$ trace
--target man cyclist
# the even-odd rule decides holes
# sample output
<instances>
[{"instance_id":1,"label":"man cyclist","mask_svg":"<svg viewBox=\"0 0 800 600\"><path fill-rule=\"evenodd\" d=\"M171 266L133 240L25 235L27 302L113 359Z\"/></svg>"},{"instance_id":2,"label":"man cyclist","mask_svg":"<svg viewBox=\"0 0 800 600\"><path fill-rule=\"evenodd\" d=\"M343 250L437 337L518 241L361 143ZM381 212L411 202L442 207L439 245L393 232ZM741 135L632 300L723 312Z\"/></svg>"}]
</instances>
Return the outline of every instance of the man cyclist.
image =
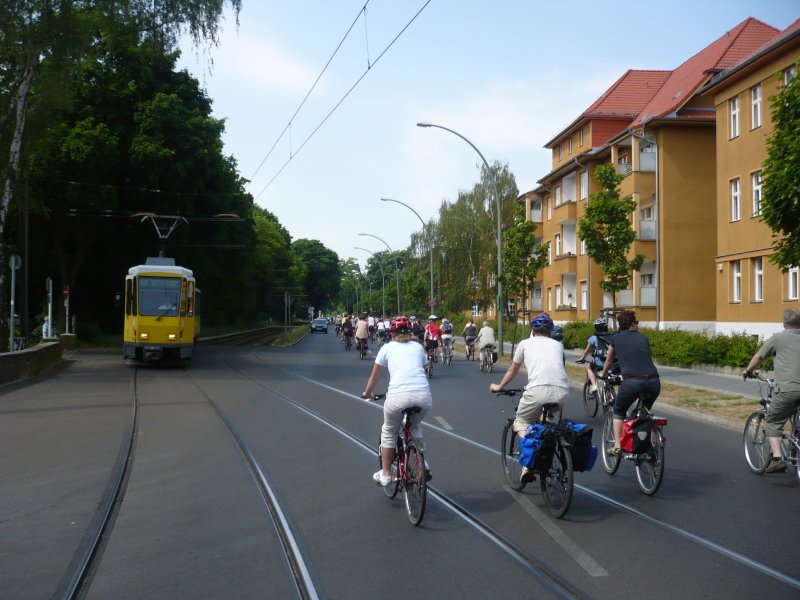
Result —
<instances>
[{"instance_id":1,"label":"man cyclist","mask_svg":"<svg viewBox=\"0 0 800 600\"><path fill-rule=\"evenodd\" d=\"M367 342L367 338L369 334L368 323L366 314L362 313L355 327L356 347L360 350L363 344L363 346L366 351Z\"/></svg>"},{"instance_id":2,"label":"man cyclist","mask_svg":"<svg viewBox=\"0 0 800 600\"><path fill-rule=\"evenodd\" d=\"M444 318L442 322L441 330L442 352L442 357L444 360L444 350L447 349L448 353L452 355L454 332L452 323L448 319Z\"/></svg>"},{"instance_id":3,"label":"man cyclist","mask_svg":"<svg viewBox=\"0 0 800 600\"><path fill-rule=\"evenodd\" d=\"M596 373L602 370L607 355L608 343L599 337L608 333L608 326L606 317L601 317L594 321L595 333L588 338L587 344L580 357L576 362L583 363L591 352L592 359L587 368L587 375L590 382L590 394L594 395L597 390L597 382Z\"/></svg>"},{"instance_id":4,"label":"man cyclist","mask_svg":"<svg viewBox=\"0 0 800 600\"><path fill-rule=\"evenodd\" d=\"M470 345L474 345L475 340L477 335L477 327L475 326L474 319L471 318L466 324L462 332L465 342L465 346L469 347Z\"/></svg>"},{"instance_id":5,"label":"man cyclist","mask_svg":"<svg viewBox=\"0 0 800 600\"><path fill-rule=\"evenodd\" d=\"M347 317L343 319L341 327L342 331L342 338L347 348L348 338L350 338L351 343L354 329L351 320Z\"/></svg>"},{"instance_id":6,"label":"man cyclist","mask_svg":"<svg viewBox=\"0 0 800 600\"><path fill-rule=\"evenodd\" d=\"M376 329L376 323L375 318L371 313L367 319L368 328L368 332L370 339L374 338L375 333Z\"/></svg>"},{"instance_id":7,"label":"man cyclist","mask_svg":"<svg viewBox=\"0 0 800 600\"><path fill-rule=\"evenodd\" d=\"M659 374L653 362L648 338L638 331L638 323L635 312L631 310L624 310L617 315L618 331L609 340L609 347L607 356L599 376L605 377L616 359L622 374L623 380L616 397L613 410L614 447L608 449L608 453L615 456L621 454L621 438L622 424L629 408L641 396L645 407L650 410L660 393L661 387Z\"/></svg>"},{"instance_id":8,"label":"man cyclist","mask_svg":"<svg viewBox=\"0 0 800 600\"><path fill-rule=\"evenodd\" d=\"M788 468L782 457L781 442L784 425L800 404L800 310L788 309L783 311L783 323L784 331L772 335L753 356L743 374L744 379L753 376L753 370L765 359L774 355L774 375L777 386L776 394L765 420L765 428L772 455L770 461L765 470L766 473L783 472Z\"/></svg>"},{"instance_id":9,"label":"man cyclist","mask_svg":"<svg viewBox=\"0 0 800 600\"><path fill-rule=\"evenodd\" d=\"M412 423L411 433L418 447L424 452L421 422L432 405L432 400L429 383L423 368L427 362L427 356L419 344L409 343L412 339L410 319L401 316L392 321L391 329L393 337L391 342L382 346L377 354L373 369L361 397L371 399L376 384L384 367L388 367L390 378L384 408L384 421L381 430L381 469L373 474L373 479L381 486L389 485L392 481L391 466L395 458L397 437L402 424L403 410L416 406L421 407L421 412L411 415ZM430 479L430 472L426 465L426 477Z\"/></svg>"},{"instance_id":10,"label":"man cyclist","mask_svg":"<svg viewBox=\"0 0 800 600\"><path fill-rule=\"evenodd\" d=\"M496 342L494 331L489 325L488 321L484 321L483 326L478 333L476 340L476 344L478 347L480 354L480 359L482 363L485 352L492 352Z\"/></svg>"},{"instance_id":11,"label":"man cyclist","mask_svg":"<svg viewBox=\"0 0 800 600\"><path fill-rule=\"evenodd\" d=\"M521 438L525 435L527 428L541 417L544 403L562 404L569 394L569 384L564 364L565 358L563 344L550 338L554 323L549 316L542 314L531 320L532 336L521 341L517 347L510 367L499 384L490 384L490 392L501 392L506 385L512 381L524 363L528 376L528 382L517 409L513 429ZM523 469L521 480L526 482L534 480L534 472Z\"/></svg>"},{"instance_id":12,"label":"man cyclist","mask_svg":"<svg viewBox=\"0 0 800 600\"><path fill-rule=\"evenodd\" d=\"M436 361L435 350L440 345L441 330L437 323L438 317L433 314L429 316L429 324L425 326L423 339L425 348L430 354L434 356L434 361Z\"/></svg>"}]
</instances>

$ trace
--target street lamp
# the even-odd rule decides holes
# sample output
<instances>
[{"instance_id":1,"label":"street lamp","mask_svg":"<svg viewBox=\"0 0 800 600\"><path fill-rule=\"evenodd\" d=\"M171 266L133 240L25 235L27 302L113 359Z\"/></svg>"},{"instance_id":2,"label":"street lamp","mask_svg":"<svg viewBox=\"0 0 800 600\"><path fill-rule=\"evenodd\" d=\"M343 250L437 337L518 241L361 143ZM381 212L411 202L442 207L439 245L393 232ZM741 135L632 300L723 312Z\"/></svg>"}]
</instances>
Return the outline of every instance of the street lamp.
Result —
<instances>
[{"instance_id":1,"label":"street lamp","mask_svg":"<svg viewBox=\"0 0 800 600\"><path fill-rule=\"evenodd\" d=\"M499 351L500 355L504 354L503 334L502 323L502 307L501 303L502 293L502 285L501 281L502 271L502 228L501 199L495 178L495 190L497 213L497 259L496 304L498 315L498 325ZM432 127L442 129L456 135L470 145L478 154L482 160L487 170L487 175L491 171L488 163L484 156L472 142L458 132L443 126L425 122L419 122L416 126L425 128Z\"/></svg>"},{"instance_id":2,"label":"street lamp","mask_svg":"<svg viewBox=\"0 0 800 600\"><path fill-rule=\"evenodd\" d=\"M433 248L432 231L429 229L428 236L428 248L430 259L430 290L429 305L432 311L435 304L434 293L433 255ZM386 198L381 198L381 201L398 203L404 206L413 212L420 221L423 227L423 233L425 229L425 223L417 211L407 204L398 200Z\"/></svg>"},{"instance_id":3,"label":"street lamp","mask_svg":"<svg viewBox=\"0 0 800 600\"><path fill-rule=\"evenodd\" d=\"M400 316L400 297L399 268L396 256L394 256L394 260L396 268L396 275L397 297L397 315ZM359 233L358 236L366 236L374 238L378 240L384 244L392 255L394 252L388 244L381 238L375 235L367 233Z\"/></svg>"},{"instance_id":4,"label":"street lamp","mask_svg":"<svg viewBox=\"0 0 800 600\"><path fill-rule=\"evenodd\" d=\"M385 274L381 262L377 260L377 263L380 268L382 275L382 310L381 315L382 317L386 315L385 308ZM369 250L365 248L359 247L353 247L356 249L362 250L367 252L374 257L374 253Z\"/></svg>"}]
</instances>

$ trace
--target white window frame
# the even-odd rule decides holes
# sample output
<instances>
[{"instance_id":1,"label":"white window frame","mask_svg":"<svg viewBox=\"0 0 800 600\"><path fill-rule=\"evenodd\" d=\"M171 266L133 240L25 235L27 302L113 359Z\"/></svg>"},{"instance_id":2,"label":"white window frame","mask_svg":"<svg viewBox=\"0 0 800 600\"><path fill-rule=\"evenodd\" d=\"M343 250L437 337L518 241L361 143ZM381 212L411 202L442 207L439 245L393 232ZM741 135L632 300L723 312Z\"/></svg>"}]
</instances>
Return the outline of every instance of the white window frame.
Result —
<instances>
[{"instance_id":1,"label":"white window frame","mask_svg":"<svg viewBox=\"0 0 800 600\"><path fill-rule=\"evenodd\" d=\"M581 147L584 145L584 130L582 127L579 131L579 142L578 146Z\"/></svg>"},{"instance_id":2,"label":"white window frame","mask_svg":"<svg viewBox=\"0 0 800 600\"><path fill-rule=\"evenodd\" d=\"M787 283L787 300L796 300L800 299L800 268L796 266L789 268L787 275L788 276Z\"/></svg>"},{"instance_id":3,"label":"white window frame","mask_svg":"<svg viewBox=\"0 0 800 600\"><path fill-rule=\"evenodd\" d=\"M571 134L570 137L568 139L568 154L572 154L573 150L573 138Z\"/></svg>"},{"instance_id":4,"label":"white window frame","mask_svg":"<svg viewBox=\"0 0 800 600\"><path fill-rule=\"evenodd\" d=\"M739 136L739 100L738 96L735 96L729 100L729 138L732 139Z\"/></svg>"},{"instance_id":5,"label":"white window frame","mask_svg":"<svg viewBox=\"0 0 800 600\"><path fill-rule=\"evenodd\" d=\"M583 255L587 254L586 253L586 244L585 240L581 240L580 249L580 253Z\"/></svg>"},{"instance_id":6,"label":"white window frame","mask_svg":"<svg viewBox=\"0 0 800 600\"><path fill-rule=\"evenodd\" d=\"M562 253L562 243L561 234L555 234L554 236L555 256L557 257L561 255Z\"/></svg>"},{"instance_id":7,"label":"white window frame","mask_svg":"<svg viewBox=\"0 0 800 600\"><path fill-rule=\"evenodd\" d=\"M796 68L794 64L783 71L783 80L784 86L788 85L796 76Z\"/></svg>"},{"instance_id":8,"label":"white window frame","mask_svg":"<svg viewBox=\"0 0 800 600\"><path fill-rule=\"evenodd\" d=\"M553 311L553 309L552 288L548 286L547 291L547 306L548 306L547 310L551 312Z\"/></svg>"},{"instance_id":9,"label":"white window frame","mask_svg":"<svg viewBox=\"0 0 800 600\"><path fill-rule=\"evenodd\" d=\"M753 289L753 302L763 302L764 298L764 292L763 279L764 275L763 268L763 257L757 257L752 259Z\"/></svg>"},{"instance_id":10,"label":"white window frame","mask_svg":"<svg viewBox=\"0 0 800 600\"><path fill-rule=\"evenodd\" d=\"M752 216L755 217L760 216L762 212L762 176L761 171L757 171L751 174L751 188L752 210Z\"/></svg>"},{"instance_id":11,"label":"white window frame","mask_svg":"<svg viewBox=\"0 0 800 600\"><path fill-rule=\"evenodd\" d=\"M588 192L589 184L588 171L582 171L580 174L580 199L585 201L588 197Z\"/></svg>"},{"instance_id":12,"label":"white window frame","mask_svg":"<svg viewBox=\"0 0 800 600\"><path fill-rule=\"evenodd\" d=\"M741 303L741 261L737 260L731 262L732 284L732 302L737 303Z\"/></svg>"},{"instance_id":13,"label":"white window frame","mask_svg":"<svg viewBox=\"0 0 800 600\"><path fill-rule=\"evenodd\" d=\"M579 282L580 290L580 302L581 310L588 310L588 283L585 279Z\"/></svg>"},{"instance_id":14,"label":"white window frame","mask_svg":"<svg viewBox=\"0 0 800 600\"><path fill-rule=\"evenodd\" d=\"M478 317L482 316L482 312L479 304L477 302L473 304L472 309L472 316L474 317Z\"/></svg>"},{"instance_id":15,"label":"white window frame","mask_svg":"<svg viewBox=\"0 0 800 600\"><path fill-rule=\"evenodd\" d=\"M741 217L741 183L739 178L730 180L731 217L732 222L740 221Z\"/></svg>"},{"instance_id":16,"label":"white window frame","mask_svg":"<svg viewBox=\"0 0 800 600\"><path fill-rule=\"evenodd\" d=\"M560 185L554 188L555 202L555 206L557 207L561 205L562 203L562 190Z\"/></svg>"},{"instance_id":17,"label":"white window frame","mask_svg":"<svg viewBox=\"0 0 800 600\"><path fill-rule=\"evenodd\" d=\"M555 284L554 289L555 295L555 299L556 307L562 306L563 305L562 298L562 292L561 285L559 284Z\"/></svg>"},{"instance_id":18,"label":"white window frame","mask_svg":"<svg viewBox=\"0 0 800 600\"><path fill-rule=\"evenodd\" d=\"M654 273L640 273L640 287L654 287L655 284Z\"/></svg>"},{"instance_id":19,"label":"white window frame","mask_svg":"<svg viewBox=\"0 0 800 600\"><path fill-rule=\"evenodd\" d=\"M751 129L755 129L760 127L762 123L761 114L761 108L762 104L761 99L761 84L759 84L750 89L751 105Z\"/></svg>"},{"instance_id":20,"label":"white window frame","mask_svg":"<svg viewBox=\"0 0 800 600\"><path fill-rule=\"evenodd\" d=\"M548 221L552 219L553 205L553 200L552 196L548 196L547 201L547 219Z\"/></svg>"}]
</instances>

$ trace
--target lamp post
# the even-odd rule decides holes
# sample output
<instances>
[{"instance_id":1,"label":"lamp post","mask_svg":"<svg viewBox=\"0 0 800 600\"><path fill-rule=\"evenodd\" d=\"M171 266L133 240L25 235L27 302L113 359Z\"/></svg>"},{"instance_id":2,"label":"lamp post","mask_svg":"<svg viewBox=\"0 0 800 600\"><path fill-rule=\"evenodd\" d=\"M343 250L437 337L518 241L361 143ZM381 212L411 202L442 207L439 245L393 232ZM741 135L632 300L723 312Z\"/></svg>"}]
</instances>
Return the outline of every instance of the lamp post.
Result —
<instances>
[{"instance_id":1,"label":"lamp post","mask_svg":"<svg viewBox=\"0 0 800 600\"><path fill-rule=\"evenodd\" d=\"M381 262L377 260L377 263L380 268L382 275L382 310L381 315L382 317L386 315L385 308L385 274ZM365 248L359 247L353 247L356 249L362 250L367 252L374 257L374 253L369 250Z\"/></svg>"},{"instance_id":2,"label":"lamp post","mask_svg":"<svg viewBox=\"0 0 800 600\"><path fill-rule=\"evenodd\" d=\"M435 304L434 287L433 260L433 247L432 232L428 231L428 248L430 259L430 288L429 305L432 311ZM381 201L388 202L394 202L402 205L412 211L421 222L424 233L425 228L425 224L422 218L412 207L402 201L386 198L381 198Z\"/></svg>"},{"instance_id":3,"label":"lamp post","mask_svg":"<svg viewBox=\"0 0 800 600\"><path fill-rule=\"evenodd\" d=\"M400 294L399 271L399 267L395 255L394 260L396 268L396 275L397 297L397 315L400 316ZM366 236L374 238L378 240L384 244L392 255L394 252L388 244L381 238L375 235L367 233L359 233L358 236Z\"/></svg>"},{"instance_id":4,"label":"lamp post","mask_svg":"<svg viewBox=\"0 0 800 600\"><path fill-rule=\"evenodd\" d=\"M497 267L496 296L496 305L498 313L498 325L499 351L500 355L504 354L502 319L502 307L501 303L502 295L502 285L501 281L502 271L502 225L501 200L496 180L495 179L494 191L496 199L497 213ZM432 127L442 129L456 135L470 145L478 154L482 160L487 170L487 175L490 171L489 164L483 155L473 143L461 134L453 130L443 126L425 122L419 122L416 126L425 128Z\"/></svg>"}]
</instances>

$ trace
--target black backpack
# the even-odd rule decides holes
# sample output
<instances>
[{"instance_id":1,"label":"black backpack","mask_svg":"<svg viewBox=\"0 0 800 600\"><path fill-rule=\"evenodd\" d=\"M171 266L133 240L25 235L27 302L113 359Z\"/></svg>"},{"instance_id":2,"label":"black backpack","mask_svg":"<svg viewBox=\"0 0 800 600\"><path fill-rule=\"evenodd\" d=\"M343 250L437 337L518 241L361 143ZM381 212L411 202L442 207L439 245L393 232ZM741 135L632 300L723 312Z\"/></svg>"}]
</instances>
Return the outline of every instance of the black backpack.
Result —
<instances>
[{"instance_id":1,"label":"black backpack","mask_svg":"<svg viewBox=\"0 0 800 600\"><path fill-rule=\"evenodd\" d=\"M593 357L598 358L604 361L607 357L609 344L608 337L610 334L605 333L601 334L596 333L594 334L597 339L597 344L595 348L593 353Z\"/></svg>"}]
</instances>

